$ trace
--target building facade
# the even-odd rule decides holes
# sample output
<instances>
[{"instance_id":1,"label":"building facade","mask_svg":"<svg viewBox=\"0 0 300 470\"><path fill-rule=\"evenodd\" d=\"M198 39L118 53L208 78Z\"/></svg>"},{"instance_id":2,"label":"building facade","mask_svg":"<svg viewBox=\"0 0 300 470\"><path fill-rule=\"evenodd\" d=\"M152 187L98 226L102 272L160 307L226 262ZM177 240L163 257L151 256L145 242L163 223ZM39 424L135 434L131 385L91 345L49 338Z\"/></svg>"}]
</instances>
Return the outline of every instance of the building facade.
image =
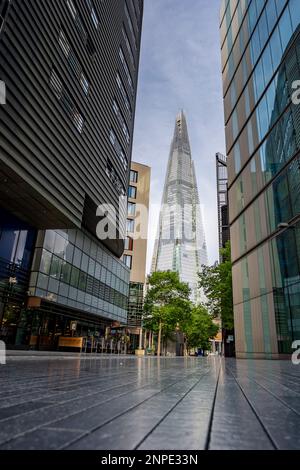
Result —
<instances>
[{"instance_id":1,"label":"building facade","mask_svg":"<svg viewBox=\"0 0 300 470\"><path fill-rule=\"evenodd\" d=\"M131 158L143 8L142 0L48 0L41 2L26 0L3 0L1 4L0 41L0 80L6 84L6 104L0 106L0 204L1 208L0 231L1 272L0 287L0 308L1 336L10 344L52 347L58 347L59 337L77 336L100 337L112 321L127 322L127 307L129 291L129 270L120 260L124 250L124 238L126 222L126 199ZM115 226L115 237L99 239L97 229L105 214L98 206L110 204L108 217Z\"/></svg>"},{"instance_id":2,"label":"building facade","mask_svg":"<svg viewBox=\"0 0 300 470\"><path fill-rule=\"evenodd\" d=\"M225 248L226 244L230 239L229 227L228 214L229 209L228 206L228 180L227 161L227 157L217 152L216 157L216 167L217 189L217 196L218 218L219 247L220 250Z\"/></svg>"},{"instance_id":3,"label":"building facade","mask_svg":"<svg viewBox=\"0 0 300 470\"><path fill-rule=\"evenodd\" d=\"M299 151L300 147L300 107L292 100L296 82L300 76L300 9L298 0L236 1L222 1L221 14L221 39L229 186L229 211L233 267L236 351L238 357L250 357L277 358L292 352L292 343L300 338L300 183Z\"/></svg>"},{"instance_id":4,"label":"building facade","mask_svg":"<svg viewBox=\"0 0 300 470\"><path fill-rule=\"evenodd\" d=\"M201 294L198 285L198 273L203 265L207 265L207 250L195 172L194 163L192 159L186 119L184 113L180 112L176 119L174 136L172 141L162 201L162 205L159 222L158 234L155 245L152 266L152 272L159 271L177 271L182 281L190 285L192 293L192 300L196 302L200 301Z\"/></svg>"},{"instance_id":5,"label":"building facade","mask_svg":"<svg viewBox=\"0 0 300 470\"><path fill-rule=\"evenodd\" d=\"M129 332L131 336L131 347L132 351L138 348L140 342L139 337L141 333L144 296L146 277L147 244L148 232L149 201L150 193L151 169L147 166L136 162L131 162L130 181L128 196L127 227L127 237L125 243L125 251L123 257L124 264L130 269L130 281L128 311L128 322Z\"/></svg>"}]
</instances>

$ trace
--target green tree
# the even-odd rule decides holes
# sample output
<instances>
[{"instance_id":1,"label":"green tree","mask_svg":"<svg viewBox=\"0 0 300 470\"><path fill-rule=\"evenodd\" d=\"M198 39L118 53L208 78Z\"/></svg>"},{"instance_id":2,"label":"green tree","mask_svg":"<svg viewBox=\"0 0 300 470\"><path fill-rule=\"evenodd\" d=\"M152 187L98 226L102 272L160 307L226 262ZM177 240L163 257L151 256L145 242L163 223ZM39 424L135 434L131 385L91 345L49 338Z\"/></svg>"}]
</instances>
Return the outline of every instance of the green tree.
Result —
<instances>
[{"instance_id":1,"label":"green tree","mask_svg":"<svg viewBox=\"0 0 300 470\"><path fill-rule=\"evenodd\" d=\"M217 334L220 328L213 321L213 319L206 308L202 305L193 307L191 314L191 319L185 326L184 330L186 335L187 341L187 347L189 351L193 348L200 348L204 350L210 350L210 339L213 339Z\"/></svg>"},{"instance_id":2,"label":"green tree","mask_svg":"<svg viewBox=\"0 0 300 470\"><path fill-rule=\"evenodd\" d=\"M190 291L188 284L181 282L177 272L166 271L162 272L154 272L148 279L149 286L144 305L144 326L148 329L158 333L158 340L157 355L160 356L161 350L161 343L162 337L168 337L178 327L182 328L182 325L187 323L191 316L191 303L189 299Z\"/></svg>"},{"instance_id":3,"label":"green tree","mask_svg":"<svg viewBox=\"0 0 300 470\"><path fill-rule=\"evenodd\" d=\"M203 290L207 298L206 306L215 318L221 318L223 328L229 330L233 329L234 325L233 306L232 277L232 269L230 244L229 241L226 245L225 249L221 250L222 262L218 265L208 267L204 266L202 273L199 274L199 285Z\"/></svg>"}]
</instances>

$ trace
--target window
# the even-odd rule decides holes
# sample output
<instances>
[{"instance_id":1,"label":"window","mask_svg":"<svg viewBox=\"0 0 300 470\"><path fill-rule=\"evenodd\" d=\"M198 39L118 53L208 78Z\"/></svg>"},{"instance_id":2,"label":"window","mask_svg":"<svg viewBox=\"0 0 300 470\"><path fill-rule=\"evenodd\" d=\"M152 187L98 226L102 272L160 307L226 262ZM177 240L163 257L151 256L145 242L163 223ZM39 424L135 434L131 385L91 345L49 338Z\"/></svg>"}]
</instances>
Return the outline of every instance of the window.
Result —
<instances>
[{"instance_id":1,"label":"window","mask_svg":"<svg viewBox=\"0 0 300 470\"><path fill-rule=\"evenodd\" d=\"M136 199L137 193L137 188L133 186L129 186L128 191L128 197L132 199Z\"/></svg>"},{"instance_id":2,"label":"window","mask_svg":"<svg viewBox=\"0 0 300 470\"><path fill-rule=\"evenodd\" d=\"M130 255L124 255L123 257L123 261L126 266L130 269L132 269L132 256Z\"/></svg>"},{"instance_id":3,"label":"window","mask_svg":"<svg viewBox=\"0 0 300 470\"><path fill-rule=\"evenodd\" d=\"M128 96L122 81L119 74L117 74L117 84L121 92L124 102L125 106L129 112L129 113L131 117L131 108Z\"/></svg>"},{"instance_id":4,"label":"window","mask_svg":"<svg viewBox=\"0 0 300 470\"><path fill-rule=\"evenodd\" d=\"M87 95L89 91L89 83L82 70L81 65L74 52L71 48L68 40L64 32L61 29L59 36L59 44L73 72L77 78L85 94Z\"/></svg>"},{"instance_id":5,"label":"window","mask_svg":"<svg viewBox=\"0 0 300 470\"><path fill-rule=\"evenodd\" d=\"M67 0L67 4L70 11L72 15L73 19L75 19L77 14L77 12L72 0Z\"/></svg>"},{"instance_id":6,"label":"window","mask_svg":"<svg viewBox=\"0 0 300 470\"><path fill-rule=\"evenodd\" d=\"M129 69L123 52L121 46L119 49L119 56L121 60L127 79L132 95L134 94L134 91L133 84Z\"/></svg>"},{"instance_id":7,"label":"window","mask_svg":"<svg viewBox=\"0 0 300 470\"><path fill-rule=\"evenodd\" d=\"M79 133L82 133L84 126L84 119L83 117L74 104L71 98L63 86L61 80L55 70L53 69L51 73L50 80L50 85L56 97L61 103L66 113L68 114Z\"/></svg>"},{"instance_id":8,"label":"window","mask_svg":"<svg viewBox=\"0 0 300 470\"><path fill-rule=\"evenodd\" d=\"M128 8L125 2L125 13L129 28L132 35L132 38L134 43L135 49L137 49L136 38L135 39L135 34L132 22Z\"/></svg>"},{"instance_id":9,"label":"window","mask_svg":"<svg viewBox=\"0 0 300 470\"><path fill-rule=\"evenodd\" d=\"M113 100L113 108L114 112L118 119L122 129L124 135L128 144L130 143L130 135L124 118L116 101L117 100Z\"/></svg>"},{"instance_id":10,"label":"window","mask_svg":"<svg viewBox=\"0 0 300 470\"><path fill-rule=\"evenodd\" d=\"M94 25L96 29L98 29L99 21L93 4L92 0L86 0L86 4L89 11Z\"/></svg>"},{"instance_id":11,"label":"window","mask_svg":"<svg viewBox=\"0 0 300 470\"><path fill-rule=\"evenodd\" d=\"M138 183L138 172L133 170L131 170L130 173L130 182L133 183Z\"/></svg>"},{"instance_id":12,"label":"window","mask_svg":"<svg viewBox=\"0 0 300 470\"><path fill-rule=\"evenodd\" d=\"M128 202L128 215L131 216L135 216L136 214L136 204L131 202Z\"/></svg>"},{"instance_id":13,"label":"window","mask_svg":"<svg viewBox=\"0 0 300 470\"><path fill-rule=\"evenodd\" d=\"M138 22L139 12L138 14L137 7L139 11L139 6L137 6L137 3L139 2L135 2L132 0L130 0L131 4L131 7L135 14L135 20L137 29L139 29Z\"/></svg>"},{"instance_id":14,"label":"window","mask_svg":"<svg viewBox=\"0 0 300 470\"><path fill-rule=\"evenodd\" d=\"M131 237L127 237L125 240L124 249L128 251L133 251L133 239Z\"/></svg>"},{"instance_id":15,"label":"window","mask_svg":"<svg viewBox=\"0 0 300 470\"><path fill-rule=\"evenodd\" d=\"M86 31L81 18L79 14L76 9L72 0L67 0L67 5L73 18L78 33L83 41L84 44L90 56L92 57L95 55L96 51L90 37Z\"/></svg>"},{"instance_id":16,"label":"window","mask_svg":"<svg viewBox=\"0 0 300 470\"><path fill-rule=\"evenodd\" d=\"M110 160L107 161L107 165L106 172L107 174L114 186L120 196L125 196L125 189L118 176L115 170L114 169L112 164Z\"/></svg>"},{"instance_id":17,"label":"window","mask_svg":"<svg viewBox=\"0 0 300 470\"><path fill-rule=\"evenodd\" d=\"M113 130L111 128L109 139L110 137L110 141L116 152L125 170L127 170L127 168L128 164L127 159L123 150Z\"/></svg>"},{"instance_id":18,"label":"window","mask_svg":"<svg viewBox=\"0 0 300 470\"><path fill-rule=\"evenodd\" d=\"M135 69L135 63L133 54L129 39L126 32L124 27L123 26L122 31L123 36L127 49L128 53L132 63L132 64Z\"/></svg>"},{"instance_id":19,"label":"window","mask_svg":"<svg viewBox=\"0 0 300 470\"><path fill-rule=\"evenodd\" d=\"M134 233L135 223L136 222L132 219L127 219L127 225L126 223L127 232L130 233Z\"/></svg>"}]
</instances>

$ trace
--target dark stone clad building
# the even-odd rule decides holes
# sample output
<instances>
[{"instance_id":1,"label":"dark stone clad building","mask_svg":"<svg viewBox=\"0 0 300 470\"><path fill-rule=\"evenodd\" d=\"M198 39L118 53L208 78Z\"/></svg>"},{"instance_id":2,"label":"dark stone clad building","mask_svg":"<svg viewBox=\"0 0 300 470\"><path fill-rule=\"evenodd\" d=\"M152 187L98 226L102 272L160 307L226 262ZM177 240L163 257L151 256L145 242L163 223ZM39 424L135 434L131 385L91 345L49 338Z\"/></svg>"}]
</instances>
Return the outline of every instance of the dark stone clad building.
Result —
<instances>
[{"instance_id":1,"label":"dark stone clad building","mask_svg":"<svg viewBox=\"0 0 300 470\"><path fill-rule=\"evenodd\" d=\"M143 2L138 0L0 0L0 80L6 84L6 104L0 106L0 306L1 336L10 344L52 347L59 347L59 337L101 338L112 321L126 324L127 314L129 271L120 260L124 250L124 243L121 236L125 229L126 215L126 200L131 157L143 8ZM97 208L100 204L113 204L117 215L117 239L100 241L96 236Z\"/></svg>"}]
</instances>

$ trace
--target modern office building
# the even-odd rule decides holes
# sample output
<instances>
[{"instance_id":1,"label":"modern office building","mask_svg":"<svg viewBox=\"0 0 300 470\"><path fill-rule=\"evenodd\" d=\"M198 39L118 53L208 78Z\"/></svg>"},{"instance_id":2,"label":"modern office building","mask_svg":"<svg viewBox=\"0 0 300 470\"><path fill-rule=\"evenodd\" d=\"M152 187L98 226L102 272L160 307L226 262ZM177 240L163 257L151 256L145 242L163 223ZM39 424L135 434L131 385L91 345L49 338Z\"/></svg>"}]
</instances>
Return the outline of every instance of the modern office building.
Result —
<instances>
[{"instance_id":1,"label":"modern office building","mask_svg":"<svg viewBox=\"0 0 300 470\"><path fill-rule=\"evenodd\" d=\"M236 349L237 357L277 358L291 353L293 341L300 339L300 166L299 162L300 138L300 106L293 103L294 83L300 76L300 9L298 0L243 1L223 1L221 9L221 38L229 186L229 210L233 268Z\"/></svg>"},{"instance_id":2,"label":"modern office building","mask_svg":"<svg viewBox=\"0 0 300 470\"><path fill-rule=\"evenodd\" d=\"M125 251L123 257L123 261L130 270L129 304L128 305L128 320L127 322L131 339L131 348L133 352L139 345L139 337L141 332L145 285L146 279L146 267L147 249L150 185L151 171L150 167L136 162L131 162L130 181L128 196L127 231L127 237L125 243Z\"/></svg>"},{"instance_id":3,"label":"modern office building","mask_svg":"<svg viewBox=\"0 0 300 470\"><path fill-rule=\"evenodd\" d=\"M159 223L158 234L155 245L152 266L152 272L159 271L177 271L182 281L189 283L192 293L192 300L196 302L200 301L201 293L198 287L198 277L197 273L201 271L201 265L207 265L207 250L201 211L194 165L192 158L186 119L182 110L176 118L174 136L172 141L164 188Z\"/></svg>"},{"instance_id":4,"label":"modern office building","mask_svg":"<svg viewBox=\"0 0 300 470\"><path fill-rule=\"evenodd\" d=\"M126 201L131 157L143 8L143 0L75 0L15 1L3 0L0 5L0 80L6 84L6 105L0 105L0 267L0 309L1 337L10 344L50 347L58 347L60 337L100 337L112 321L126 321L129 289L129 270L120 259L123 254L126 217ZM97 226L106 220L98 207L109 203L108 221L116 224L115 236L99 240ZM72 344L71 339L63 344Z\"/></svg>"}]
</instances>

